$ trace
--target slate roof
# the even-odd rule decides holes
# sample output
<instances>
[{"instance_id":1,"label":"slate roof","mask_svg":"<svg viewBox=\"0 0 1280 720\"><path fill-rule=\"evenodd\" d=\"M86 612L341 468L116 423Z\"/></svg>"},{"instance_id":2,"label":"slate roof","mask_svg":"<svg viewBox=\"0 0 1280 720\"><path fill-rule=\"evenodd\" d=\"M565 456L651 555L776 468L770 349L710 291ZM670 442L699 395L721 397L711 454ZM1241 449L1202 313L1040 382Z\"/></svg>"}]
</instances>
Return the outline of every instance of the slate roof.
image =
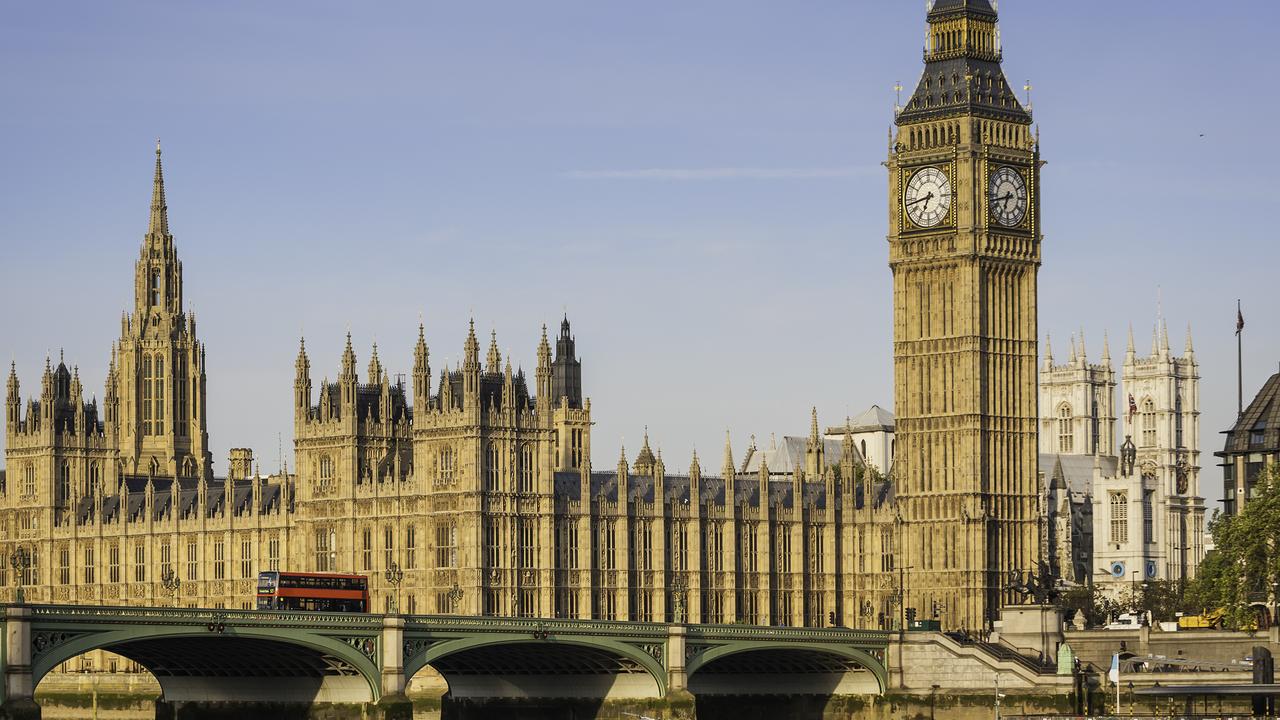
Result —
<instances>
[{"instance_id":1,"label":"slate roof","mask_svg":"<svg viewBox=\"0 0 1280 720\"><path fill-rule=\"evenodd\" d=\"M1227 432L1223 451L1215 454L1221 456L1254 452L1274 453L1280 450L1280 373L1270 378L1244 411L1233 428Z\"/></svg>"}]
</instances>

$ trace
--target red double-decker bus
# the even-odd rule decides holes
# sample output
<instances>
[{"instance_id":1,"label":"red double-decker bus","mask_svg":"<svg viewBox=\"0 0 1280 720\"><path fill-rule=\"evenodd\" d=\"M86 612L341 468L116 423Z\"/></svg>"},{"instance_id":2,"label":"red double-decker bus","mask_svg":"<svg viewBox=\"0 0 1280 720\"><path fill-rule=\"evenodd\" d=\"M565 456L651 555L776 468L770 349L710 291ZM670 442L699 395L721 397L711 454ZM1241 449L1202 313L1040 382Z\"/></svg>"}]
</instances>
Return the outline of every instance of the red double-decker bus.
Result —
<instances>
[{"instance_id":1,"label":"red double-decker bus","mask_svg":"<svg viewBox=\"0 0 1280 720\"><path fill-rule=\"evenodd\" d=\"M367 577L359 575L320 573L297 573L272 571L259 573L257 596L257 610L273 610L368 613L369 600Z\"/></svg>"}]
</instances>

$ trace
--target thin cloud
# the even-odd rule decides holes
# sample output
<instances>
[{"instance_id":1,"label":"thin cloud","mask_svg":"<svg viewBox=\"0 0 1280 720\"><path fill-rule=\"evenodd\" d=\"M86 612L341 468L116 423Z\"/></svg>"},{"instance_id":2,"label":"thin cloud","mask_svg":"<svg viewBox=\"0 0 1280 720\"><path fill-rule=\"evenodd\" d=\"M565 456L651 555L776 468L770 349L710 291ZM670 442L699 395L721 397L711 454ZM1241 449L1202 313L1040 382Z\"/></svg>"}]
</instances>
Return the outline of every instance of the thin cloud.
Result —
<instances>
[{"instance_id":1,"label":"thin cloud","mask_svg":"<svg viewBox=\"0 0 1280 720\"><path fill-rule=\"evenodd\" d=\"M873 169L868 166L845 166L847 167L783 168L723 167L719 168L664 168L597 170L575 170L564 173L565 177L574 179L597 180L662 180L685 181L730 180L803 180L848 178L864 174Z\"/></svg>"}]
</instances>

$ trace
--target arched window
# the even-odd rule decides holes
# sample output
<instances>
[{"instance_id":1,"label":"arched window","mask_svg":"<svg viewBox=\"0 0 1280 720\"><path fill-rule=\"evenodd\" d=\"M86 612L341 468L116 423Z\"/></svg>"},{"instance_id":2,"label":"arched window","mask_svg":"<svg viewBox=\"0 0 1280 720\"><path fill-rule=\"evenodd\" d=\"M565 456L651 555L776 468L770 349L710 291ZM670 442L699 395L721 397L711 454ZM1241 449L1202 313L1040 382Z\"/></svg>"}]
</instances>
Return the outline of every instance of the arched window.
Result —
<instances>
[{"instance_id":1,"label":"arched window","mask_svg":"<svg viewBox=\"0 0 1280 720\"><path fill-rule=\"evenodd\" d=\"M164 434L165 404L165 384L164 380L165 364L162 356L156 355L154 362L155 379L153 392L155 405L154 416L154 434L159 435Z\"/></svg>"},{"instance_id":2,"label":"arched window","mask_svg":"<svg viewBox=\"0 0 1280 720\"><path fill-rule=\"evenodd\" d=\"M439 467L438 478L441 485L448 485L452 484L454 471L454 465L452 448L447 446L439 449Z\"/></svg>"},{"instance_id":3,"label":"arched window","mask_svg":"<svg viewBox=\"0 0 1280 720\"><path fill-rule=\"evenodd\" d=\"M1072 416L1072 410L1069 405L1064 404L1060 406L1058 413L1058 436L1059 452L1063 454L1070 454L1074 452L1074 438Z\"/></svg>"},{"instance_id":4,"label":"arched window","mask_svg":"<svg viewBox=\"0 0 1280 720\"><path fill-rule=\"evenodd\" d=\"M496 443L492 443L488 444L485 472L486 470L486 485L485 489L491 492L496 492L499 488L500 469L499 462L499 451Z\"/></svg>"},{"instance_id":5,"label":"arched window","mask_svg":"<svg viewBox=\"0 0 1280 720\"><path fill-rule=\"evenodd\" d=\"M64 461L60 464L59 471L56 501L60 504L64 504L69 502L71 495L71 470L69 462Z\"/></svg>"},{"instance_id":6,"label":"arched window","mask_svg":"<svg viewBox=\"0 0 1280 720\"><path fill-rule=\"evenodd\" d=\"M101 490L101 469L99 463L95 462L89 464L88 478L85 495L90 497L98 495Z\"/></svg>"},{"instance_id":7,"label":"arched window","mask_svg":"<svg viewBox=\"0 0 1280 720\"><path fill-rule=\"evenodd\" d=\"M34 464L29 463L25 465L22 481L21 496L33 496L36 492L36 476Z\"/></svg>"},{"instance_id":8,"label":"arched window","mask_svg":"<svg viewBox=\"0 0 1280 720\"><path fill-rule=\"evenodd\" d=\"M1142 447L1155 447L1156 443L1156 414L1155 405L1152 399L1148 398L1143 401L1141 408Z\"/></svg>"},{"instance_id":9,"label":"arched window","mask_svg":"<svg viewBox=\"0 0 1280 720\"><path fill-rule=\"evenodd\" d=\"M867 446L866 441L864 438L860 443L862 457L864 461L867 460Z\"/></svg>"},{"instance_id":10,"label":"arched window","mask_svg":"<svg viewBox=\"0 0 1280 720\"><path fill-rule=\"evenodd\" d=\"M522 493L530 493L534 492L534 455L531 444L526 443L521 446L520 466L519 468L520 486L519 491Z\"/></svg>"},{"instance_id":11,"label":"arched window","mask_svg":"<svg viewBox=\"0 0 1280 720\"><path fill-rule=\"evenodd\" d=\"M161 274L159 269L154 269L151 274L150 295L150 305L153 307L160 307Z\"/></svg>"},{"instance_id":12,"label":"arched window","mask_svg":"<svg viewBox=\"0 0 1280 720\"><path fill-rule=\"evenodd\" d=\"M153 435L152 411L154 379L151 355L143 355L141 371L142 379L142 435Z\"/></svg>"},{"instance_id":13,"label":"arched window","mask_svg":"<svg viewBox=\"0 0 1280 720\"><path fill-rule=\"evenodd\" d=\"M320 457L318 464L318 486L321 492L327 492L332 489L334 474L334 464L332 459L328 454Z\"/></svg>"},{"instance_id":14,"label":"arched window","mask_svg":"<svg viewBox=\"0 0 1280 720\"><path fill-rule=\"evenodd\" d=\"M1182 395L1179 390L1175 402L1175 448L1184 448L1183 404Z\"/></svg>"}]
</instances>

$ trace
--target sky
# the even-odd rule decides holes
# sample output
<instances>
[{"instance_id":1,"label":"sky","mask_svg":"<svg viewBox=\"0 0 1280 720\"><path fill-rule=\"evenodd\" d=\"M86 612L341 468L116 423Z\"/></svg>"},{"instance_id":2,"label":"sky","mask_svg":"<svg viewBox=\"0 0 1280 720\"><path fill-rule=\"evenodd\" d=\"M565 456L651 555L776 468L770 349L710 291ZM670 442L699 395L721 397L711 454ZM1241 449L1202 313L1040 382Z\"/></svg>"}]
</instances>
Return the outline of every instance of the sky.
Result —
<instances>
[{"instance_id":1,"label":"sky","mask_svg":"<svg viewBox=\"0 0 1280 720\"><path fill-rule=\"evenodd\" d=\"M216 468L224 470L229 447L253 447L267 472L291 457L293 362L304 332L316 381L337 375L345 332L351 330L362 370L374 341L390 373L409 373L419 318L425 325L434 371L459 363L469 317L530 373L541 328L569 313L594 414L593 463L612 468L623 442L633 458L645 428L671 470L687 469L695 447L707 469L719 469L727 429L739 460L750 436L805 435L813 406L824 426L893 400L886 152L898 81L910 91L922 70L925 3L853 0L650 2L204 2L0 3L0 351L16 362L26 396L37 392L45 355L64 356L99 397L121 311L131 307L133 268L147 221L155 137L163 138L170 222L184 267L186 301L208 350L209 430ZM1222 485L1211 455L1236 415L1235 301L1243 302L1245 401L1278 367L1275 227L1280 96L1268 89L1261 64L1280 6L1270 1L1008 0L1000 4L1006 75L1017 89L1028 83L1042 142L1044 239L1038 322L1060 357L1080 328L1095 359L1107 332L1118 361L1130 324L1144 352L1160 312L1178 349L1190 323L1202 374L1202 494L1215 501Z\"/></svg>"}]
</instances>

